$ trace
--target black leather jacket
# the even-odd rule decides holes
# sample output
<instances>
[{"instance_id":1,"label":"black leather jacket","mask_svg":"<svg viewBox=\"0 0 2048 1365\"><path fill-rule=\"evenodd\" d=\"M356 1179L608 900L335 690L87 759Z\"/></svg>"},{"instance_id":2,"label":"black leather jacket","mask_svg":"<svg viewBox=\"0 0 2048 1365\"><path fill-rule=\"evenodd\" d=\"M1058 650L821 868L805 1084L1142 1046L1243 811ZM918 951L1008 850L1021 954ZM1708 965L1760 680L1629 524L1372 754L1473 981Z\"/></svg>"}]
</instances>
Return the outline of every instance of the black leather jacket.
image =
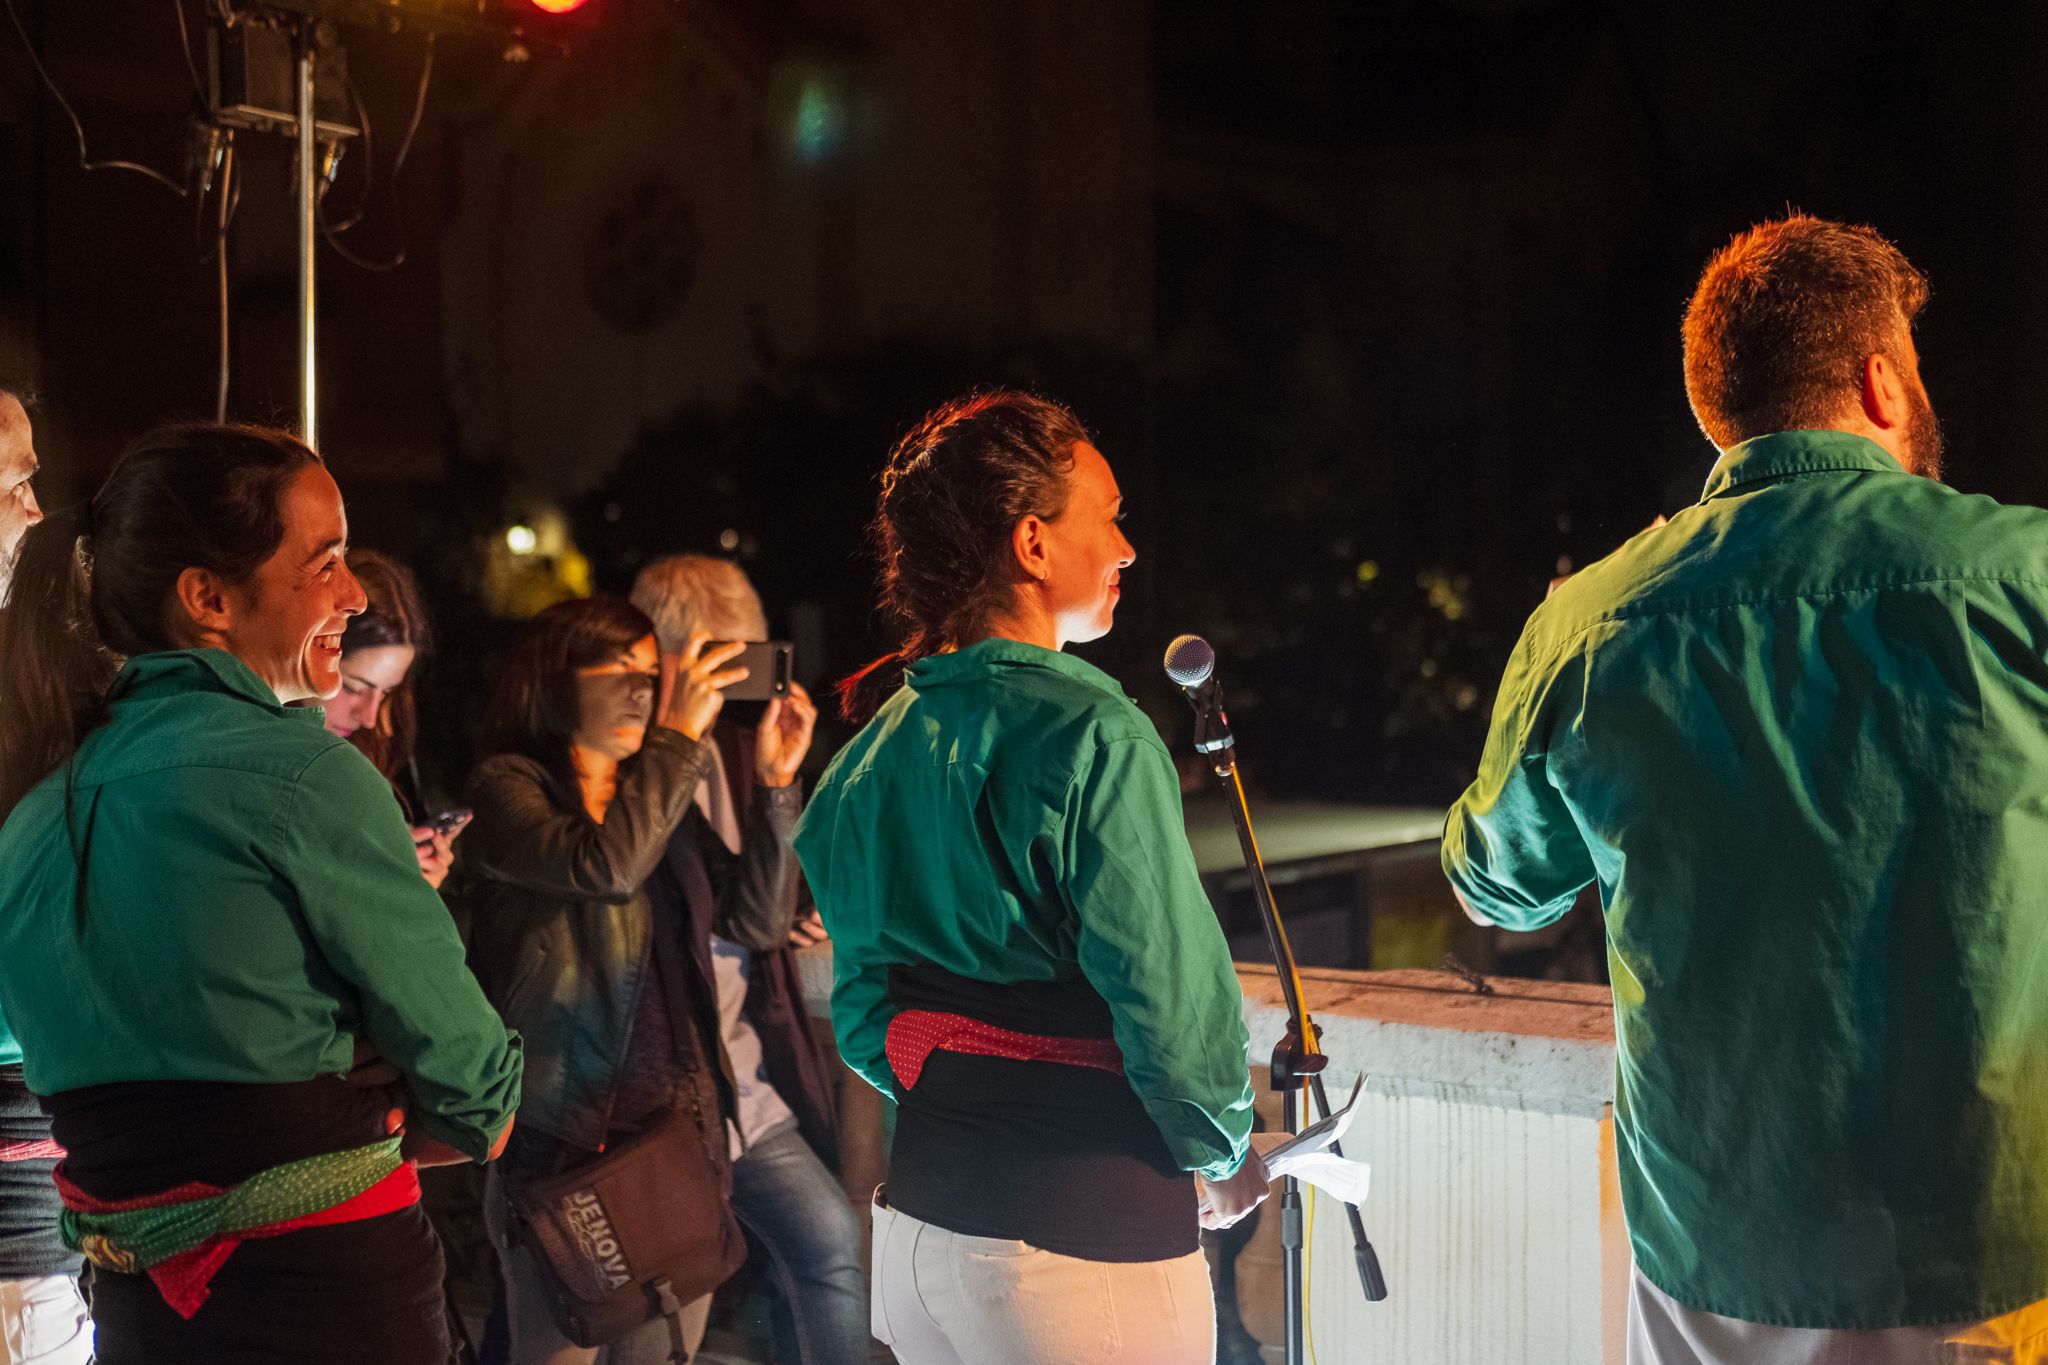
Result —
<instances>
[{"instance_id":1,"label":"black leather jacket","mask_svg":"<svg viewBox=\"0 0 2048 1365\"><path fill-rule=\"evenodd\" d=\"M639 755L623 765L603 824L590 820L579 799L541 764L523 756L498 755L479 765L466 794L477 815L465 836L473 961L488 996L526 1042L526 1072L518 1123L589 1151L606 1141L634 1014L643 990L653 988L652 911L647 885L693 808L693 797L710 764L707 749L675 731L652 729ZM787 837L795 819L794 796L760 792L749 802L745 848L717 893L718 932L753 950L782 947L794 918L799 870ZM730 1066L716 1037L699 1028L681 1041L698 1055L693 1077L716 1115L730 1109Z\"/></svg>"}]
</instances>

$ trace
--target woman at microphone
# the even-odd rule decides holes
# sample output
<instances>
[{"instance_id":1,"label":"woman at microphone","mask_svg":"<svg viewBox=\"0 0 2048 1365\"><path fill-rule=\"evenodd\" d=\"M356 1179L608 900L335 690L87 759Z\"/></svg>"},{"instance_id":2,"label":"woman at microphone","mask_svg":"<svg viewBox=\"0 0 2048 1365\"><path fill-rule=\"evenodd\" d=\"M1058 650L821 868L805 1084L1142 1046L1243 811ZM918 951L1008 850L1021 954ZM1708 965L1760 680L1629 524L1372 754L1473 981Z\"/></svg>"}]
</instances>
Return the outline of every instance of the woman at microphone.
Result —
<instances>
[{"instance_id":1,"label":"woman at microphone","mask_svg":"<svg viewBox=\"0 0 2048 1365\"><path fill-rule=\"evenodd\" d=\"M864 727L831 764L796 834L797 851L835 945L834 1022L845 1061L899 1104L889 1184L875 1199L872 1329L905 1362L1180 1364L1214 1359L1214 1311L1197 1227L1232 1223L1264 1199L1268 1180L1248 1141L1252 1102L1237 978L1186 843L1173 764L1154 727L1108 675L1061 650L1109 631L1132 548L1121 531L1122 501L1109 466L1065 407L1027 394L997 390L957 400L930 414L897 444L884 471L876 526L882 604L904 627L905 645L841 686L842 710Z\"/></svg>"}]
</instances>

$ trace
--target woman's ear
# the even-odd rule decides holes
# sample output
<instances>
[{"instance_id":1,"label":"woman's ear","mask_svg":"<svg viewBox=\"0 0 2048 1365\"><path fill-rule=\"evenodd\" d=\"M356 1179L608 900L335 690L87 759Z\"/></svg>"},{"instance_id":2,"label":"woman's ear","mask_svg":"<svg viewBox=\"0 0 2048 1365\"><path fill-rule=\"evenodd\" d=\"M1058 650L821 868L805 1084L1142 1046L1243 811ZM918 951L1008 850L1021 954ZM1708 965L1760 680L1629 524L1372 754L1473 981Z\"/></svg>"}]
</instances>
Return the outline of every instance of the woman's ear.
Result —
<instances>
[{"instance_id":1,"label":"woman's ear","mask_svg":"<svg viewBox=\"0 0 2048 1365\"><path fill-rule=\"evenodd\" d=\"M1025 579L1042 583L1048 578L1050 570L1045 521L1034 514L1021 518L1012 532L1013 553L1020 572Z\"/></svg>"},{"instance_id":2,"label":"woman's ear","mask_svg":"<svg viewBox=\"0 0 2048 1365\"><path fill-rule=\"evenodd\" d=\"M174 585L169 625L172 638L181 642L211 643L224 637L233 626L236 615L227 584L214 572L198 567L186 567L180 574Z\"/></svg>"}]
</instances>

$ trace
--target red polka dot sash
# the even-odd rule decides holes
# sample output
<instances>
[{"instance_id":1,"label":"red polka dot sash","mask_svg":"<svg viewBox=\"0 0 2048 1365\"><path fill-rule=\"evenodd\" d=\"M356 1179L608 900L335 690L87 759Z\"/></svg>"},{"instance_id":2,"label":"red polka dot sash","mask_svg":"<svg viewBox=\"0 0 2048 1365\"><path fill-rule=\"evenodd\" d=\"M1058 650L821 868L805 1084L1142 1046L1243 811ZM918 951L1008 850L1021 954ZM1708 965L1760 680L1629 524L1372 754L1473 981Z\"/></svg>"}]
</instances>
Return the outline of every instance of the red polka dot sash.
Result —
<instances>
[{"instance_id":1,"label":"red polka dot sash","mask_svg":"<svg viewBox=\"0 0 2048 1365\"><path fill-rule=\"evenodd\" d=\"M940 1050L1026 1061L1045 1061L1100 1070L1123 1076L1123 1056L1113 1040L1105 1038L1070 1038L1028 1034L996 1026L967 1016L937 1011L912 1009L899 1012L888 1027L885 1049L893 1073L904 1088L913 1090L931 1053Z\"/></svg>"}]
</instances>

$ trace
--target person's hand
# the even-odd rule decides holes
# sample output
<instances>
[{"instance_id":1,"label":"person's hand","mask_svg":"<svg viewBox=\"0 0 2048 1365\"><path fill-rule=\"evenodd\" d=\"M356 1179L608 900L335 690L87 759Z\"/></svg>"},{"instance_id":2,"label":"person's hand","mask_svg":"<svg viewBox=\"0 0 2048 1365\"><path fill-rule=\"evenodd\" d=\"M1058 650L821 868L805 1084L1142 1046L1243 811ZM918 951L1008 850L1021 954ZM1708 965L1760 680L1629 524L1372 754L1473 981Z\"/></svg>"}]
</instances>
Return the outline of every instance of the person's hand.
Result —
<instances>
[{"instance_id":1,"label":"person's hand","mask_svg":"<svg viewBox=\"0 0 2048 1365\"><path fill-rule=\"evenodd\" d=\"M409 1128L406 1123L406 1110L400 1106L387 1110L385 1121L387 1135L400 1135L400 1158L419 1168L469 1164L471 1159L460 1151L428 1135L424 1131Z\"/></svg>"},{"instance_id":2,"label":"person's hand","mask_svg":"<svg viewBox=\"0 0 2048 1365\"><path fill-rule=\"evenodd\" d=\"M724 704L722 689L749 676L745 668L720 670L720 666L741 654L745 644L731 641L707 651L708 632L693 629L680 652L662 654L656 710L657 724L681 733L693 740L702 740L710 730Z\"/></svg>"},{"instance_id":3,"label":"person's hand","mask_svg":"<svg viewBox=\"0 0 2048 1365\"><path fill-rule=\"evenodd\" d=\"M823 924L819 912L814 908L809 914L797 920L792 927L788 939L789 947L800 949L828 941L829 935Z\"/></svg>"},{"instance_id":4,"label":"person's hand","mask_svg":"<svg viewBox=\"0 0 2048 1365\"><path fill-rule=\"evenodd\" d=\"M768 703L757 734L755 758L757 779L764 787L785 787L793 781L811 745L818 710L801 684L792 682L787 697L772 698Z\"/></svg>"},{"instance_id":5,"label":"person's hand","mask_svg":"<svg viewBox=\"0 0 2048 1365\"><path fill-rule=\"evenodd\" d=\"M1247 1154L1243 1164L1235 1174L1222 1182L1208 1182L1196 1177L1200 1195L1200 1226L1212 1230L1228 1228L1258 1207L1269 1195L1270 1183L1261 1154L1255 1145Z\"/></svg>"},{"instance_id":6,"label":"person's hand","mask_svg":"<svg viewBox=\"0 0 2048 1365\"><path fill-rule=\"evenodd\" d=\"M445 833L440 832L429 826L413 826L411 830L417 858L422 875L431 887L438 891L448 877L452 863L452 843L459 833L459 829Z\"/></svg>"}]
</instances>

